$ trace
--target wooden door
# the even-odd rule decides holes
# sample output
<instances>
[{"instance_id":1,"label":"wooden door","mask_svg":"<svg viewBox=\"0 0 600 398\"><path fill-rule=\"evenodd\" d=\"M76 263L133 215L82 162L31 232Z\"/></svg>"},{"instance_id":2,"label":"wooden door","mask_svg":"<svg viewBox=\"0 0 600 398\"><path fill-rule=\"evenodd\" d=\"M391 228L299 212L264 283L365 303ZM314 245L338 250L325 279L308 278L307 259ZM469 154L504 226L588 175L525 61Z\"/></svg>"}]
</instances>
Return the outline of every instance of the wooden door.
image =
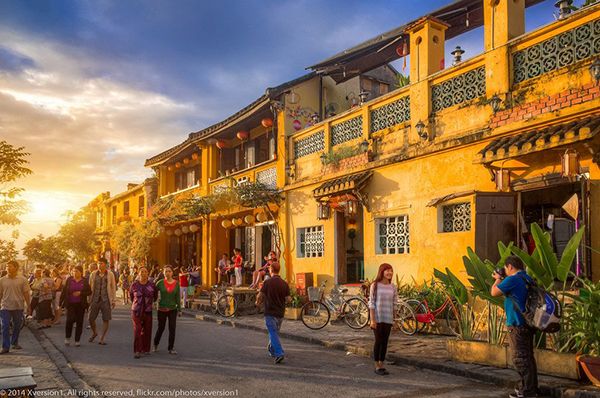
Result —
<instances>
[{"instance_id":1,"label":"wooden door","mask_svg":"<svg viewBox=\"0 0 600 398\"><path fill-rule=\"evenodd\" d=\"M475 251L483 260L488 259L494 262L499 261L498 242L501 241L506 244L510 242L516 242L517 237L516 234L516 194L512 193L480 193L476 195L475 206Z\"/></svg>"}]
</instances>

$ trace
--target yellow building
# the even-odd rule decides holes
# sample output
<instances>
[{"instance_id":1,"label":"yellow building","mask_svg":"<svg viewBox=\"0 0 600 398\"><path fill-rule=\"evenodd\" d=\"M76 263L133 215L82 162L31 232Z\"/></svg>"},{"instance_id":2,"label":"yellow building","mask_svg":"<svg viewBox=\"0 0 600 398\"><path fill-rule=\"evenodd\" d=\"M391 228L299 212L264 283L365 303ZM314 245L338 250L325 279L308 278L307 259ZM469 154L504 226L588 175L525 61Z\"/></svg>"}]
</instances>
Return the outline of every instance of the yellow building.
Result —
<instances>
[{"instance_id":1,"label":"yellow building","mask_svg":"<svg viewBox=\"0 0 600 398\"><path fill-rule=\"evenodd\" d=\"M127 258L126 254L117 252L110 244L111 235L114 230L119 224L129 222L136 223L149 217L149 211L155 202L157 193L157 178L149 178L140 184L127 184L127 190L111 197L109 192L102 193L95 198L90 204L96 213L96 233L101 243L101 252L97 256L107 258L113 264L122 257ZM155 259L158 254L153 250L152 257Z\"/></svg>"},{"instance_id":2,"label":"yellow building","mask_svg":"<svg viewBox=\"0 0 600 398\"><path fill-rule=\"evenodd\" d=\"M466 279L461 259L469 245L486 258L497 259L497 241L513 241L524 247L530 247L528 228L533 221L548 227L559 254L574 231L585 224L588 228L573 269L596 279L600 278L600 258L587 247L600 248L600 224L592 222L600 208L599 166L600 90L598 83L600 76L600 6L589 6L537 30L525 33L525 8L535 1L504 1L492 2L461 2L476 8L445 8L431 16L427 16L343 52L313 67L319 74L330 74L343 83L343 71L352 69L357 73L390 59L389 52L410 53L410 85L397 90L291 135L289 153L294 175L286 181L285 221L292 274L311 272L316 282L343 283L374 277L379 264L389 262L404 281L428 279L434 269L448 267ZM445 40L483 23L484 53L444 68ZM570 198L579 210L574 220L563 208ZM471 18L471 27L466 29L465 20Z\"/></svg>"}]
</instances>

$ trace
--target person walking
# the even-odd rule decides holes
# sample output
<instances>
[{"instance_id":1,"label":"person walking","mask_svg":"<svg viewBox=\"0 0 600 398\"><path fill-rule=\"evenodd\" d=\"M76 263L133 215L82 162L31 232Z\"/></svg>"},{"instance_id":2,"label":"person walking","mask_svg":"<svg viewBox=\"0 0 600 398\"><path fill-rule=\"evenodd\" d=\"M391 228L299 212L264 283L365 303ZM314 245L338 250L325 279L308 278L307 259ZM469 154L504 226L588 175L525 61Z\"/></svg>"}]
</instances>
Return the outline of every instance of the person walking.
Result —
<instances>
[{"instance_id":1,"label":"person walking","mask_svg":"<svg viewBox=\"0 0 600 398\"><path fill-rule=\"evenodd\" d=\"M187 306L188 291L189 281L189 273L183 267L180 269L179 278L179 286L181 306L182 308L186 308Z\"/></svg>"},{"instance_id":2,"label":"person walking","mask_svg":"<svg viewBox=\"0 0 600 398\"><path fill-rule=\"evenodd\" d=\"M158 298L158 291L153 282L149 280L149 274L148 269L144 266L139 266L139 277L132 285L130 289L130 294L133 326L134 338L134 356L137 360L143 354L149 354L152 334L152 312L153 302Z\"/></svg>"},{"instance_id":3,"label":"person walking","mask_svg":"<svg viewBox=\"0 0 600 398\"><path fill-rule=\"evenodd\" d=\"M33 313L37 308L39 301L39 294L41 289L42 281L42 268L36 267L33 273L33 279L30 283L31 293L31 302L28 308L28 319L33 317Z\"/></svg>"},{"instance_id":4,"label":"person walking","mask_svg":"<svg viewBox=\"0 0 600 398\"><path fill-rule=\"evenodd\" d=\"M238 287L242 285L242 280L243 262L243 258L241 255L241 250L235 247L234 252L234 257L232 258L234 266L235 278L235 286Z\"/></svg>"},{"instance_id":5,"label":"person walking","mask_svg":"<svg viewBox=\"0 0 600 398\"><path fill-rule=\"evenodd\" d=\"M284 359L284 351L278 334L282 324L286 303L291 301L289 285L279 277L280 265L277 261L270 264L270 273L272 277L265 281L256 299L256 305L259 307L264 300L264 312L265 322L269 336L268 353L273 357L276 364L281 363Z\"/></svg>"},{"instance_id":6,"label":"person walking","mask_svg":"<svg viewBox=\"0 0 600 398\"><path fill-rule=\"evenodd\" d=\"M54 317L53 324L59 324L62 313L62 310L60 305L63 286L64 281L61 275L61 270L58 268L54 268L51 272L51 277L53 278L54 288L53 307L54 313Z\"/></svg>"},{"instance_id":7,"label":"person walking","mask_svg":"<svg viewBox=\"0 0 600 398\"><path fill-rule=\"evenodd\" d=\"M129 291L132 281L132 277L130 273L129 268L126 267L120 275L120 285L122 290L123 296L123 304L125 305L129 304Z\"/></svg>"},{"instance_id":8,"label":"person walking","mask_svg":"<svg viewBox=\"0 0 600 398\"><path fill-rule=\"evenodd\" d=\"M532 278L526 274L523 263L518 256L509 256L505 261L504 267L505 277L496 272L492 273L495 281L490 290L491 295L495 297L505 295L504 304L509 340L509 345L511 349L513 364L519 375L520 380L514 393L508 396L514 398L536 397L538 390L537 364L534 355L534 339L535 331L527 325L521 313L525 311L528 292L527 284L533 282Z\"/></svg>"},{"instance_id":9,"label":"person walking","mask_svg":"<svg viewBox=\"0 0 600 398\"><path fill-rule=\"evenodd\" d=\"M9 352L10 348L18 350L22 348L19 344L19 335L21 328L25 306L29 306L30 300L30 288L26 278L18 274L19 263L15 261L9 261L7 265L7 274L0 279L0 324L2 331L2 347L0 354L4 354ZM10 324L12 320L12 337L10 333Z\"/></svg>"},{"instance_id":10,"label":"person walking","mask_svg":"<svg viewBox=\"0 0 600 398\"><path fill-rule=\"evenodd\" d=\"M36 321L40 324L39 329L50 328L53 323L54 318L53 309L53 302L55 290L54 289L54 281L51 277L50 270L43 268L41 281L39 287L39 299L36 309Z\"/></svg>"},{"instance_id":11,"label":"person walking","mask_svg":"<svg viewBox=\"0 0 600 398\"><path fill-rule=\"evenodd\" d=\"M369 302L370 316L370 328L373 330L375 339L373 351L375 369L375 373L379 375L388 375L389 373L383 365L387 351L388 342L393 322L394 306L397 301L397 288L392 282L393 272L393 268L390 264L384 263L379 266L377 275L371 286Z\"/></svg>"},{"instance_id":12,"label":"person walking","mask_svg":"<svg viewBox=\"0 0 600 398\"><path fill-rule=\"evenodd\" d=\"M82 334L84 319L84 313L87 308L87 299L91 291L88 281L83 276L83 267L78 265L73 268L73 276L68 277L65 282L62 290L60 306L66 309L65 338L65 345L70 345L73 328L75 324L75 346L80 347L80 338Z\"/></svg>"},{"instance_id":13,"label":"person walking","mask_svg":"<svg viewBox=\"0 0 600 398\"><path fill-rule=\"evenodd\" d=\"M90 280L89 282L91 291L90 298L91 296L89 311L89 322L93 335L89 338L89 342L93 342L98 335L96 321L99 313L102 313L103 329L98 344L102 345L106 345L105 339L109 329L109 324L112 317L112 310L115 306L116 294L116 281L113 273L108 270L107 259L101 258L98 264L98 270L94 271L90 274Z\"/></svg>"},{"instance_id":14,"label":"person walking","mask_svg":"<svg viewBox=\"0 0 600 398\"><path fill-rule=\"evenodd\" d=\"M165 278L160 280L156 285L160 297L158 305L158 310L157 314L158 322L158 327L154 339L153 351L156 352L166 325L167 319L169 324L168 351L171 354L176 355L177 353L174 349L174 345L176 329L176 322L178 314L181 309L179 294L180 287L178 281L173 278L173 270L168 264L163 271Z\"/></svg>"}]
</instances>

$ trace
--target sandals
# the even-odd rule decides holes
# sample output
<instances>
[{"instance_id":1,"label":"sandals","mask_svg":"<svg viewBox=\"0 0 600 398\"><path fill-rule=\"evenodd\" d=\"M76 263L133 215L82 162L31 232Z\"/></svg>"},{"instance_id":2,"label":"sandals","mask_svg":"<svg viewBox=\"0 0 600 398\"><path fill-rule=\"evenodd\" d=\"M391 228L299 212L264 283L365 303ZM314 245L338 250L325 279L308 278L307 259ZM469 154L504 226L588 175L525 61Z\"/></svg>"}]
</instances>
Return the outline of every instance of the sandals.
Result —
<instances>
[{"instance_id":1,"label":"sandals","mask_svg":"<svg viewBox=\"0 0 600 398\"><path fill-rule=\"evenodd\" d=\"M103 341L99 341L98 344L101 345L107 345L107 343Z\"/></svg>"},{"instance_id":2,"label":"sandals","mask_svg":"<svg viewBox=\"0 0 600 398\"><path fill-rule=\"evenodd\" d=\"M380 369L375 369L375 374L383 376L385 375L389 375L389 372L384 368L378 368Z\"/></svg>"},{"instance_id":3,"label":"sandals","mask_svg":"<svg viewBox=\"0 0 600 398\"><path fill-rule=\"evenodd\" d=\"M88 340L91 344L94 340L94 339L99 335L95 334L91 336Z\"/></svg>"}]
</instances>

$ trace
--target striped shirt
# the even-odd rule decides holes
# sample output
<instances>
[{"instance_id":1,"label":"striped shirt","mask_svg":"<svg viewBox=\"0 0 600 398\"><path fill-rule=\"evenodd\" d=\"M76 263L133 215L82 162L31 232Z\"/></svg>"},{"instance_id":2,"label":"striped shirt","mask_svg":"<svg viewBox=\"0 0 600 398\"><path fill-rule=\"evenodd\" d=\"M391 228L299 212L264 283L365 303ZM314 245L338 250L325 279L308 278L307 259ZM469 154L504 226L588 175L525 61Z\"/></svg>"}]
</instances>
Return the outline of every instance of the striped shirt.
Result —
<instances>
[{"instance_id":1,"label":"striped shirt","mask_svg":"<svg viewBox=\"0 0 600 398\"><path fill-rule=\"evenodd\" d=\"M378 323L384 323L393 324L394 305L397 300L397 290L395 284L389 284L377 283L377 298L374 297L374 286L371 287L370 292L369 308L375 310L375 321Z\"/></svg>"}]
</instances>

